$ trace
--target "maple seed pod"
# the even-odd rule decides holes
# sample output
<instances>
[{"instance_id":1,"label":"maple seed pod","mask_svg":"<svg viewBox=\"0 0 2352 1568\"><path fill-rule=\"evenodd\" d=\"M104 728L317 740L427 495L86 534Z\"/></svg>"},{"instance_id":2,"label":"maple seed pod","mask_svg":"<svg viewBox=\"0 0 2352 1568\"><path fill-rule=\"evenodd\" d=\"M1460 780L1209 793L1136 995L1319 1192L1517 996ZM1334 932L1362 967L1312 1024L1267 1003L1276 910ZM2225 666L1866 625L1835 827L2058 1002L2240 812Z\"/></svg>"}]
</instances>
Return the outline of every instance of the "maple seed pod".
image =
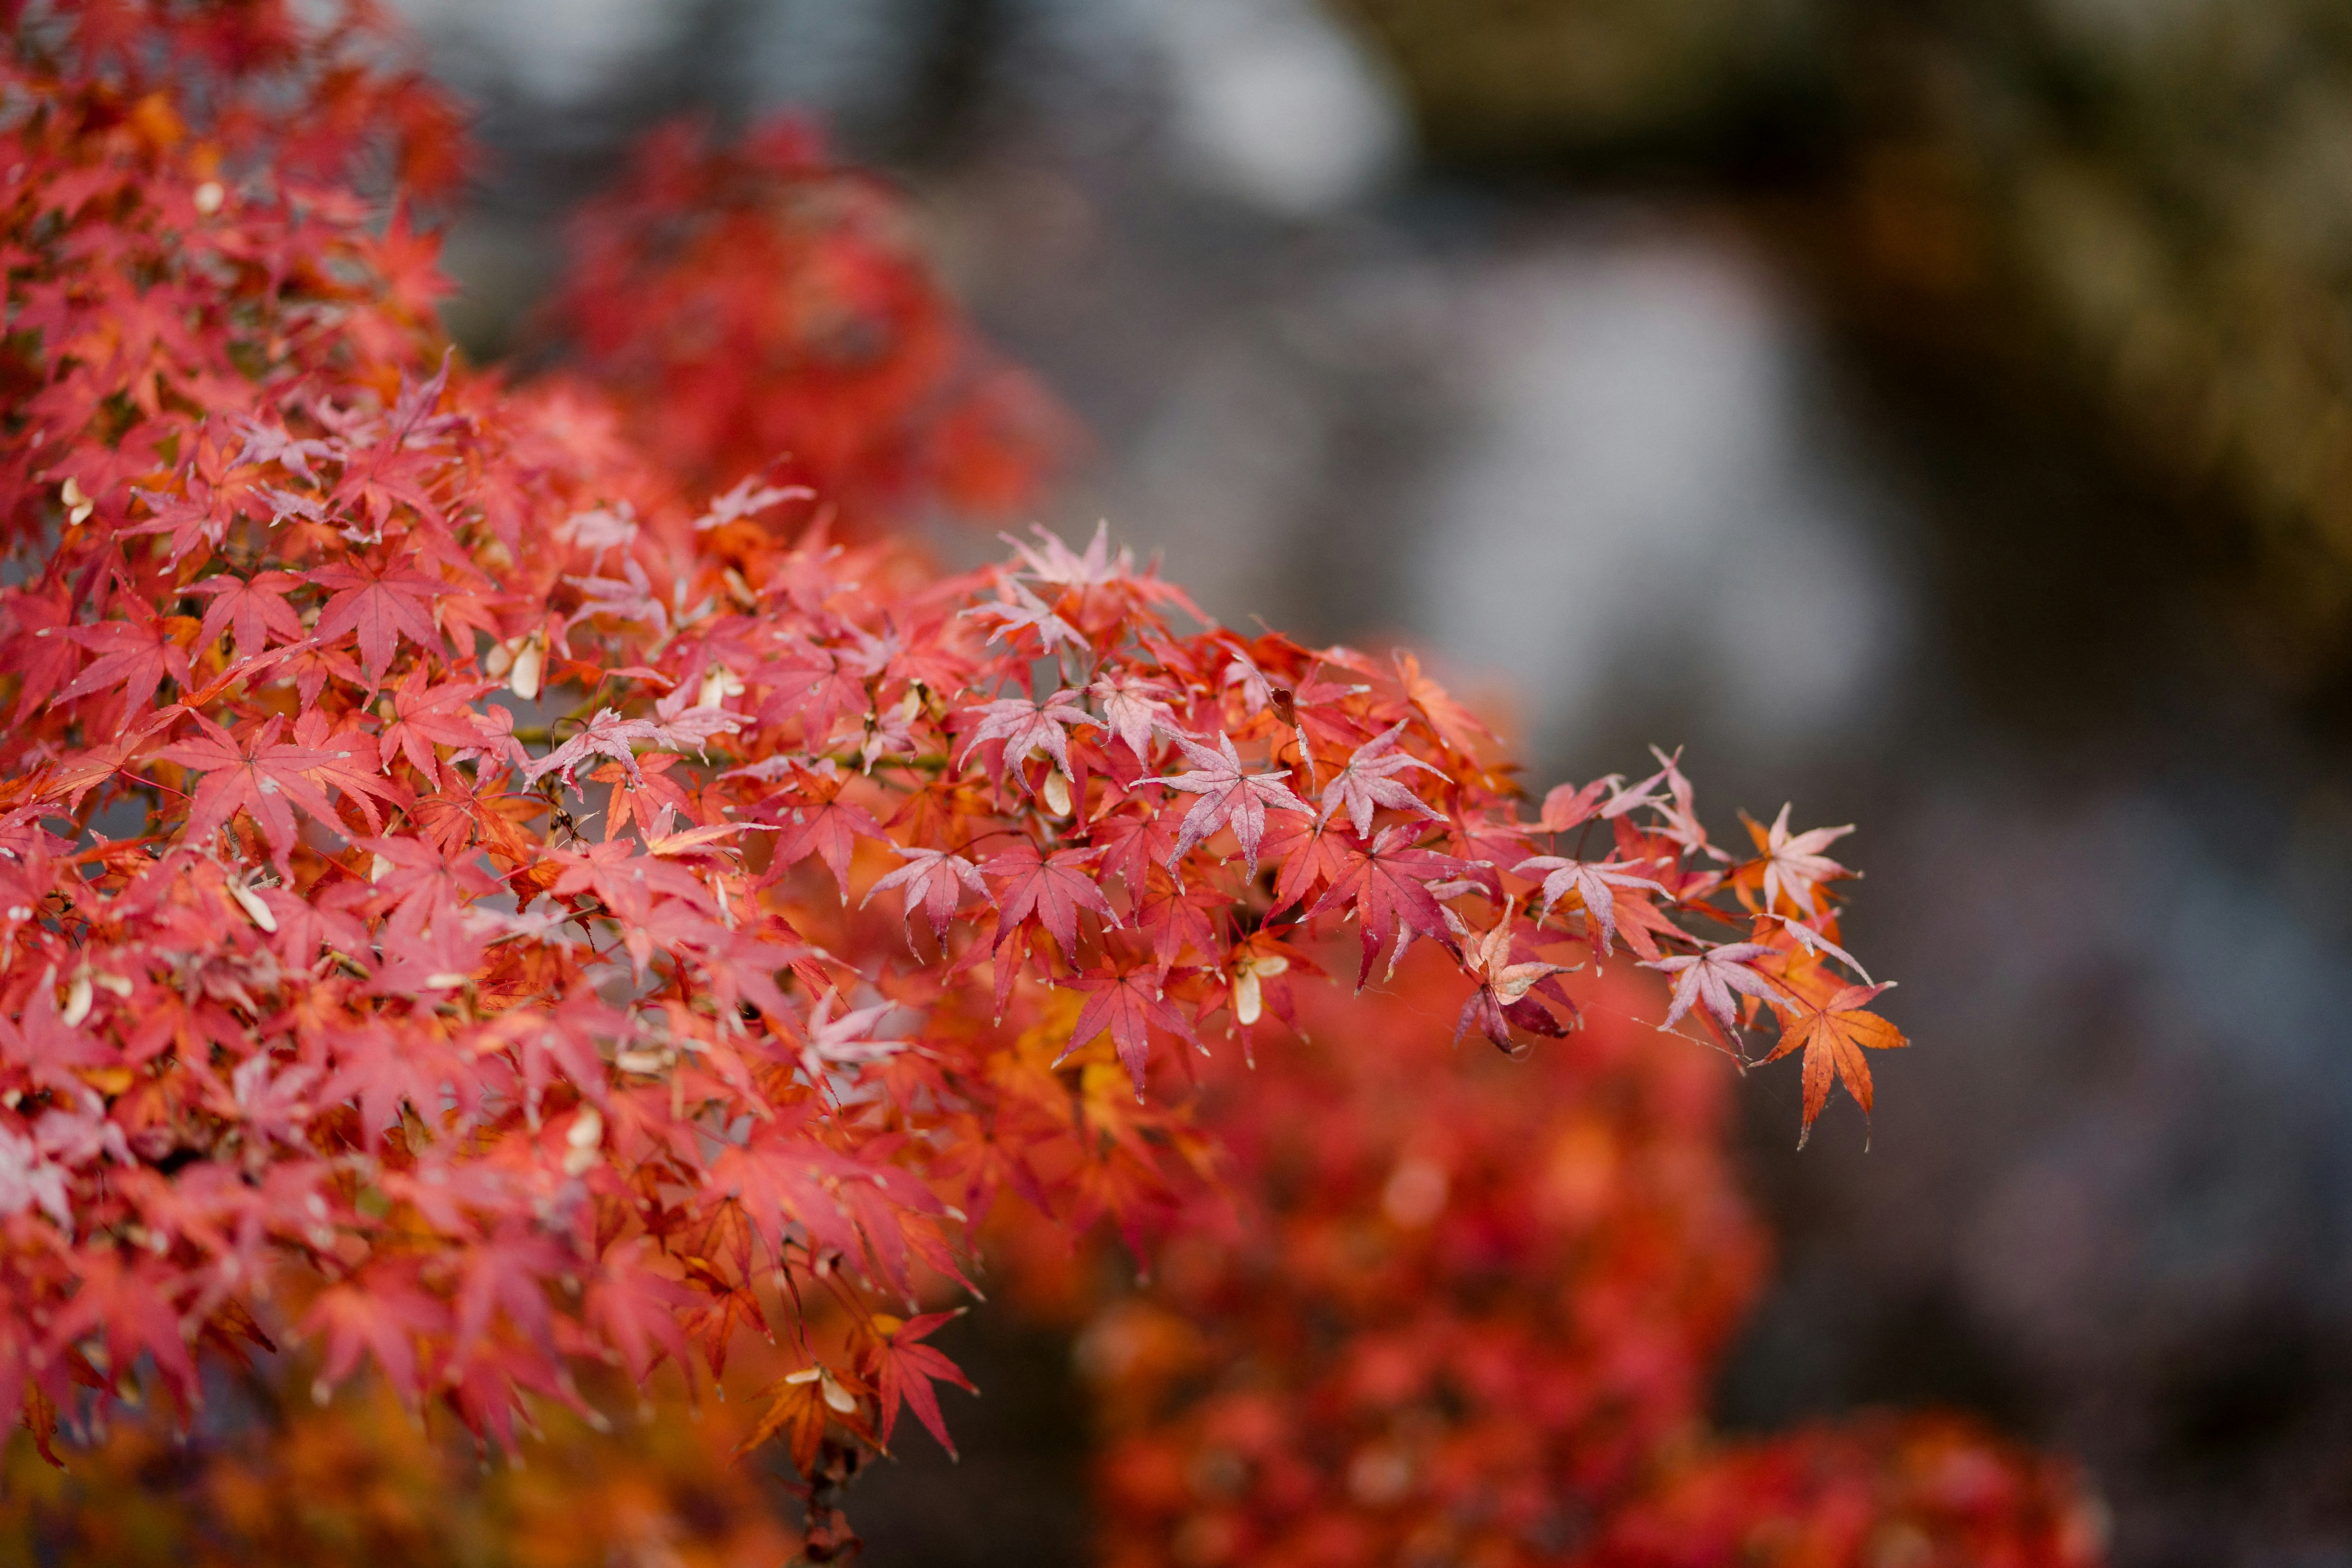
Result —
<instances>
[{"instance_id":1,"label":"maple seed pod","mask_svg":"<svg viewBox=\"0 0 2352 1568\"><path fill-rule=\"evenodd\" d=\"M60 1021L68 1027L78 1026L89 1016L94 999L94 990L89 971L85 967L75 973L69 982L67 1000L60 1016Z\"/></svg>"},{"instance_id":2,"label":"maple seed pod","mask_svg":"<svg viewBox=\"0 0 2352 1568\"><path fill-rule=\"evenodd\" d=\"M730 697L740 694L745 689L744 684L733 670L723 665L714 665L706 672L701 682L695 705L698 710L709 710L720 708Z\"/></svg>"},{"instance_id":3,"label":"maple seed pod","mask_svg":"<svg viewBox=\"0 0 2352 1568\"><path fill-rule=\"evenodd\" d=\"M543 632L534 631L522 640L514 654L509 687L512 694L526 701L536 700L541 691L546 643Z\"/></svg>"},{"instance_id":4,"label":"maple seed pod","mask_svg":"<svg viewBox=\"0 0 2352 1568\"><path fill-rule=\"evenodd\" d=\"M845 1415L854 1413L857 1406L856 1398L836 1381L827 1368L818 1365L801 1369L787 1374L782 1381L789 1384L803 1384L813 1381L820 1382L822 1396L825 1405L836 1412Z\"/></svg>"},{"instance_id":5,"label":"maple seed pod","mask_svg":"<svg viewBox=\"0 0 2352 1568\"><path fill-rule=\"evenodd\" d=\"M94 502L80 488L76 478L68 476L60 487L60 500L68 511L68 522L78 526L90 516L94 509Z\"/></svg>"},{"instance_id":6,"label":"maple seed pod","mask_svg":"<svg viewBox=\"0 0 2352 1568\"><path fill-rule=\"evenodd\" d=\"M1068 782L1059 771L1048 772L1041 793L1044 803L1055 816L1066 816L1071 812L1072 802Z\"/></svg>"},{"instance_id":7,"label":"maple seed pod","mask_svg":"<svg viewBox=\"0 0 2352 1568\"><path fill-rule=\"evenodd\" d=\"M222 184L215 181L206 181L197 186L193 195L194 204L200 214L211 216L218 212L224 205L226 194Z\"/></svg>"},{"instance_id":8,"label":"maple seed pod","mask_svg":"<svg viewBox=\"0 0 2352 1568\"><path fill-rule=\"evenodd\" d=\"M566 1132L565 1141L568 1147L563 1161L563 1169L567 1176L577 1177L597 1163L597 1149L603 1135L603 1118L593 1105L583 1109Z\"/></svg>"},{"instance_id":9,"label":"maple seed pod","mask_svg":"<svg viewBox=\"0 0 2352 1568\"><path fill-rule=\"evenodd\" d=\"M1288 958L1277 955L1247 955L1237 963L1233 985L1234 1016L1237 1023L1245 1026L1255 1024L1263 1015L1263 997L1261 977L1276 975L1286 972L1289 966Z\"/></svg>"},{"instance_id":10,"label":"maple seed pod","mask_svg":"<svg viewBox=\"0 0 2352 1568\"><path fill-rule=\"evenodd\" d=\"M255 925L264 932L274 933L278 928L274 914L255 890L241 880L232 879L227 885L230 894Z\"/></svg>"}]
</instances>

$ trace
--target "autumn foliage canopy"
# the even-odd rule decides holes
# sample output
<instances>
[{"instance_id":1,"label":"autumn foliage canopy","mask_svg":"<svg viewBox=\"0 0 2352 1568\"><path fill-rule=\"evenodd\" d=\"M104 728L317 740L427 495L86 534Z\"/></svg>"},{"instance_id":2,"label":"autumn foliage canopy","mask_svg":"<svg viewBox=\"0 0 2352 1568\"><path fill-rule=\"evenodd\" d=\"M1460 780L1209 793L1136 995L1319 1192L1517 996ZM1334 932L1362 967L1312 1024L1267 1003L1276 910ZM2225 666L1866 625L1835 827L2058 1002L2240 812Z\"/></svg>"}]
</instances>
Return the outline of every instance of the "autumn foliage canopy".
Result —
<instances>
[{"instance_id":1,"label":"autumn foliage canopy","mask_svg":"<svg viewBox=\"0 0 2352 1568\"><path fill-rule=\"evenodd\" d=\"M915 518L997 515L1025 501L1064 435L1047 399L975 344L940 296L889 195L788 128L719 151L668 132L581 225L578 268L543 323L571 347L562 370L521 383L463 363L440 334L436 245L413 216L463 172L456 116L361 10L325 30L300 6L12 6L5 65L0 661L0 1399L47 1449L142 1390L194 1412L206 1367L299 1346L323 1401L355 1376L509 1447L542 1405L601 1422L582 1374L716 1382L745 1342L778 1345L745 1447L778 1440L812 1486L892 1443L906 1414L948 1442L937 1389L964 1377L929 1341L970 1279L992 1214L1015 1259L1108 1233L1164 1266L1158 1295L1083 1302L1106 1392L1106 1510L1139 1561L1391 1561L1445 1496L1491 1500L1446 1550L1529 1562L1607 1541L1623 1563L1669 1563L1738 1496L1811 1485L1810 1460L1721 1462L1596 1536L1597 1510L1648 1484L1691 1422L1760 1256L1709 1148L1720 1050L1801 1056L1808 1128L1838 1082L1868 1107L1866 1049L1904 1044L1839 935L1833 831L1758 826L1736 850L1711 840L1678 762L1530 795L1488 731L1413 660L1223 628L1099 531L1079 549L1039 531L980 572L947 574L901 531ZM2012 1562L2072 1561L2061 1485L1972 1449L2040 1523ZM1534 1055L1515 1089L1456 1081L1448 1036ZM1198 1399L1199 1373L1239 1358L1280 1371L1244 1395ZM1374 1268L1346 1237L1360 1219L1408 1238ZM1306 1521L1327 1547L1268 1556L1268 1531ZM1303 1470L1301 1428L1359 1432ZM810 1555L845 1549L845 1525L812 1514ZM1350 1524L1422 1497L1418 1524Z\"/></svg>"}]
</instances>

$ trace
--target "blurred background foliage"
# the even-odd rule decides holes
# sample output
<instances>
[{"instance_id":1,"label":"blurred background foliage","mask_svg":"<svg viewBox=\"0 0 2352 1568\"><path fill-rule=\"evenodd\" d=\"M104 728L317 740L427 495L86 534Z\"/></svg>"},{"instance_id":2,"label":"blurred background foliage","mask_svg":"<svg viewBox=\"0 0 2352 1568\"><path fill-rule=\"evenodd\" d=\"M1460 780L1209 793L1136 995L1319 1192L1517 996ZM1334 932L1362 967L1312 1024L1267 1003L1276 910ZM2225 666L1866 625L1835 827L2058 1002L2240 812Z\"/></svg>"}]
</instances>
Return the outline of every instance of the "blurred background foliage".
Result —
<instances>
[{"instance_id":1,"label":"blurred background foliage","mask_svg":"<svg viewBox=\"0 0 2352 1568\"><path fill-rule=\"evenodd\" d=\"M1662 5L1604 0L1335 0L1395 66L1430 148L1459 163L1622 174L1627 167L1774 175L1811 198L1804 216L1887 331L1948 329L1945 349L1995 347L2073 380L2135 461L2200 497L2225 553L2252 555L2280 623L2273 650L2318 684L2341 684L2352 592L2352 11L2323 0L1698 0Z\"/></svg>"},{"instance_id":2,"label":"blurred background foliage","mask_svg":"<svg viewBox=\"0 0 2352 1568\"><path fill-rule=\"evenodd\" d=\"M58 1563L118 1565L121 1568L332 1568L359 1563L401 1568L577 1568L604 1563L682 1568L775 1568L799 1547L782 1490L756 1466L729 1462L751 1410L719 1403L689 1415L681 1398L668 1398L664 1418L624 1421L614 1436L596 1436L571 1412L550 1409L541 1438L514 1461L478 1455L446 1419L431 1429L373 1379L323 1409L300 1395L296 1368L278 1379L254 1379L232 1393L237 1414L214 1413L197 1436L174 1435L163 1420L120 1422L96 1447L68 1450L67 1469L51 1468L22 1440L10 1447L0 1500L0 1562L13 1568Z\"/></svg>"}]
</instances>

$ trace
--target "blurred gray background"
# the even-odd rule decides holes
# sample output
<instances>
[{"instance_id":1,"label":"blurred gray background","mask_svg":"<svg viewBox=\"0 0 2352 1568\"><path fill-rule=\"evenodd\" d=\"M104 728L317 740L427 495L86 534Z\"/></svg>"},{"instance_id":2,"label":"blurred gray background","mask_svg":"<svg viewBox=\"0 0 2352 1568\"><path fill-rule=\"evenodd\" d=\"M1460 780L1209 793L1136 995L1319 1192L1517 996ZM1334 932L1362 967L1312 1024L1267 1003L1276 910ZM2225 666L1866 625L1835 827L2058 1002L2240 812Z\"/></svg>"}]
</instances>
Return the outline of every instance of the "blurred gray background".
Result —
<instances>
[{"instance_id":1,"label":"blurred gray background","mask_svg":"<svg viewBox=\"0 0 2352 1568\"><path fill-rule=\"evenodd\" d=\"M2341 309L2352 182L2352 101L2307 60L2328 14L2282 1L2024 0L1968 15L1759 0L1555 5L1565 31L1476 53L1478 5L1439 31L1407 0L1327 12L1304 0L404 0L439 72L478 104L490 163L452 232L453 327L478 353L498 353L559 263L561 219L646 125L688 111L732 126L782 107L806 110L912 193L952 288L994 342L1055 389L1090 438L1045 521L1075 536L1106 515L1221 617L1379 648L1406 639L1509 715L1537 785L1643 765L1648 742L1682 746L1718 836L1792 799L1800 826L1858 821L1853 933L1918 1048L1882 1063L1875 1128L1842 1103L1800 1155L1793 1068L1744 1084L1745 1170L1782 1250L1774 1285L1722 1381L1721 1420L1758 1429L1877 1402L1957 1404L2081 1457L2115 1510L2121 1563L2352 1564L2352 808L2327 531L2331 374L2214 368L2243 295ZM858 1510L877 1567L1083 1561L1082 1410L1052 1337L981 1323L962 1349L991 1363L960 1468L917 1458L874 1479ZM2255 494L2232 478L2236 434L2315 433L2301 490ZM2197 156L2239 160L2196 185L2163 108L2191 90L2231 128ZM2200 202L2232 168L2278 174L2244 223ZM2165 422L2203 374L2199 446Z\"/></svg>"}]
</instances>

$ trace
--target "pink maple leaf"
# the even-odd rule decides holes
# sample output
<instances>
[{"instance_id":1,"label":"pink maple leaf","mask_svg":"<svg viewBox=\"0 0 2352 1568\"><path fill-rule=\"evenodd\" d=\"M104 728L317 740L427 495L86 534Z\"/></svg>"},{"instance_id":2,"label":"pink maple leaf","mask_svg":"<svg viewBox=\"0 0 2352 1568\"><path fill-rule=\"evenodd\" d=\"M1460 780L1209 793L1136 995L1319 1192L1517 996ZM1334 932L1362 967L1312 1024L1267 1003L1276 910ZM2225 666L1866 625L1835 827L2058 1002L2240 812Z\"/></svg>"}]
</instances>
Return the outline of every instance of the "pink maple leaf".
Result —
<instances>
[{"instance_id":1,"label":"pink maple leaf","mask_svg":"<svg viewBox=\"0 0 2352 1568\"><path fill-rule=\"evenodd\" d=\"M1344 807L1359 837L1370 837L1374 811L1383 806L1434 818L1439 816L1394 774L1416 767L1444 779L1445 775L1434 766L1394 748L1410 722L1402 721L1356 750L1344 768L1325 785L1322 795L1322 815L1327 820Z\"/></svg>"},{"instance_id":2,"label":"pink maple leaf","mask_svg":"<svg viewBox=\"0 0 2352 1568\"><path fill-rule=\"evenodd\" d=\"M960 855L929 847L908 847L893 845L894 850L909 863L877 880L861 903L861 908L876 895L892 888L904 887L903 917L911 947L911 921L919 906L928 914L937 937L942 940L965 889L986 899L988 889L972 862Z\"/></svg>"},{"instance_id":3,"label":"pink maple leaf","mask_svg":"<svg viewBox=\"0 0 2352 1568\"><path fill-rule=\"evenodd\" d=\"M1847 868L1821 853L1832 843L1854 830L1853 825L1813 829L1792 835L1788 826L1791 805L1786 803L1769 830L1759 834L1751 822L1750 832L1756 836L1764 858L1763 894L1766 909L1774 907L1783 893L1808 916L1816 915L1815 894L1818 882L1849 875Z\"/></svg>"},{"instance_id":4,"label":"pink maple leaf","mask_svg":"<svg viewBox=\"0 0 2352 1568\"><path fill-rule=\"evenodd\" d=\"M1033 752L1043 752L1066 778L1072 776L1066 727L1079 724L1098 725L1102 722L1076 706L1071 691L1056 690L1041 702L1026 699L1005 699L992 701L966 712L978 715L982 721L967 733L957 764L961 767L976 748L994 739L1003 742L1003 763L1015 765Z\"/></svg>"},{"instance_id":5,"label":"pink maple leaf","mask_svg":"<svg viewBox=\"0 0 2352 1568\"><path fill-rule=\"evenodd\" d=\"M1220 731L1218 752L1181 734L1172 737L1194 770L1181 775L1140 781L1199 795L1182 821L1169 863L1172 868L1194 845L1230 825L1242 847L1253 878L1268 806L1312 816L1312 808L1280 781L1291 775L1289 769L1256 773L1244 773L1230 737Z\"/></svg>"},{"instance_id":6,"label":"pink maple leaf","mask_svg":"<svg viewBox=\"0 0 2352 1568\"><path fill-rule=\"evenodd\" d=\"M1780 993L1766 977L1748 965L1756 959L1770 954L1773 950L1756 942L1727 943L1696 954L1679 955L1645 963L1642 966L1678 976L1668 1014L1659 1029L1668 1032L1696 1005L1729 1037L1736 1037L1737 1025L1735 992L1769 1002L1779 999Z\"/></svg>"},{"instance_id":7,"label":"pink maple leaf","mask_svg":"<svg viewBox=\"0 0 2352 1568\"><path fill-rule=\"evenodd\" d=\"M566 787L577 789L573 772L593 756L604 756L619 763L634 781L639 774L632 746L634 742L654 743L659 739L659 726L651 721L627 719L610 707L601 710L583 731L524 769L526 781L534 782L550 772L557 773Z\"/></svg>"},{"instance_id":8,"label":"pink maple leaf","mask_svg":"<svg viewBox=\"0 0 2352 1568\"><path fill-rule=\"evenodd\" d=\"M1515 875L1544 874L1539 895L1541 910L1546 912L1560 900L1573 892L1600 934L1603 953L1611 952L1615 932L1615 891L1618 888L1667 894L1669 890L1654 880L1636 876L1620 864L1587 862L1559 857L1544 856L1528 858L1515 867Z\"/></svg>"}]
</instances>

